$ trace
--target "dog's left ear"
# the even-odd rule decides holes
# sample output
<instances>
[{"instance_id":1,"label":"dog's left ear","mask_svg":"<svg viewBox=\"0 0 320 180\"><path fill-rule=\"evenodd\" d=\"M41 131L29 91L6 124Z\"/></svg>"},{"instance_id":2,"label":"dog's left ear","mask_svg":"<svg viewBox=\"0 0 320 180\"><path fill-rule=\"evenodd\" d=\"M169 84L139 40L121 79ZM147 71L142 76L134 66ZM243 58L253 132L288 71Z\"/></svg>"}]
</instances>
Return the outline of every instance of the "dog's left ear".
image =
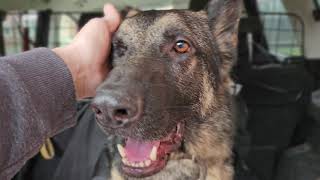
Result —
<instances>
[{"instance_id":1,"label":"dog's left ear","mask_svg":"<svg viewBox=\"0 0 320 180\"><path fill-rule=\"evenodd\" d=\"M238 27L239 21L241 14L241 0L210 0L208 3L207 10L209 21L209 25L211 29L213 37L215 41L218 45L221 56L222 55L221 59L222 67L222 73L227 73L231 70L232 66L235 62L237 57L238 31ZM222 74L225 75L227 74Z\"/></svg>"}]
</instances>

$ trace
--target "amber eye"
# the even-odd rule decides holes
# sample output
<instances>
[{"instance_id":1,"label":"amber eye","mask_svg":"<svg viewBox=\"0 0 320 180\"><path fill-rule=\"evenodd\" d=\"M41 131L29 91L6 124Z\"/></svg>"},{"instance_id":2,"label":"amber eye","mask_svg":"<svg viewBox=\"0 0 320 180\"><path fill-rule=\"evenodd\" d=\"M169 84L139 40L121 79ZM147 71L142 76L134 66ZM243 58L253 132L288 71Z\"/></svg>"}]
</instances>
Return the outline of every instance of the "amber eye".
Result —
<instances>
[{"instance_id":1,"label":"amber eye","mask_svg":"<svg viewBox=\"0 0 320 180\"><path fill-rule=\"evenodd\" d=\"M180 40L176 42L174 48L174 50L178 53L185 53L189 52L190 48L190 44L187 42L183 40Z\"/></svg>"}]
</instances>

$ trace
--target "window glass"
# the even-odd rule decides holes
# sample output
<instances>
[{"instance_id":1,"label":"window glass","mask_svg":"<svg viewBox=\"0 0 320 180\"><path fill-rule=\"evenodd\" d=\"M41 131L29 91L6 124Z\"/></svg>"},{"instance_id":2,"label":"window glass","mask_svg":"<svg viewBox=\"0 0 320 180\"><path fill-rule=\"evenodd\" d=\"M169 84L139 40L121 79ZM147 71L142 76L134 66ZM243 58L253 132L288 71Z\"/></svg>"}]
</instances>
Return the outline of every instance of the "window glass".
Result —
<instances>
[{"instance_id":1,"label":"window glass","mask_svg":"<svg viewBox=\"0 0 320 180\"><path fill-rule=\"evenodd\" d=\"M303 55L303 47L304 49L303 40L303 24L300 18L293 14L288 14L281 0L257 0L261 17L264 27L264 32L267 39L268 44L270 52L278 57L283 58L294 56L299 56Z\"/></svg>"},{"instance_id":2,"label":"window glass","mask_svg":"<svg viewBox=\"0 0 320 180\"><path fill-rule=\"evenodd\" d=\"M28 33L29 39L32 43L35 39L36 33L36 27L37 17L36 13L20 14L14 12L10 12L6 17L3 23L3 29L6 55L14 54L23 51L23 34L25 29L28 28ZM31 42L30 44L31 48L32 48Z\"/></svg>"},{"instance_id":3,"label":"window glass","mask_svg":"<svg viewBox=\"0 0 320 180\"><path fill-rule=\"evenodd\" d=\"M257 0L259 6L259 10L262 12L286 12L286 11L281 0Z\"/></svg>"},{"instance_id":4,"label":"window glass","mask_svg":"<svg viewBox=\"0 0 320 180\"><path fill-rule=\"evenodd\" d=\"M37 17L37 13L34 11L32 11L27 13L21 14L17 12L10 12L6 17L3 23L3 28L5 48L5 55L15 54L24 51L23 44L24 44L23 35L24 30L28 29L29 48L31 49L34 48L34 43L36 39ZM48 43L48 47L51 48L55 47L62 46L69 44L75 35L78 30L77 23L80 16L79 13L69 14L53 13L50 18L49 36Z\"/></svg>"},{"instance_id":5,"label":"window glass","mask_svg":"<svg viewBox=\"0 0 320 180\"><path fill-rule=\"evenodd\" d=\"M79 14L66 14L56 13L51 15L50 27L49 36L49 43L48 45L50 48L62 46L69 44L78 31L78 27L77 22L80 16Z\"/></svg>"}]
</instances>

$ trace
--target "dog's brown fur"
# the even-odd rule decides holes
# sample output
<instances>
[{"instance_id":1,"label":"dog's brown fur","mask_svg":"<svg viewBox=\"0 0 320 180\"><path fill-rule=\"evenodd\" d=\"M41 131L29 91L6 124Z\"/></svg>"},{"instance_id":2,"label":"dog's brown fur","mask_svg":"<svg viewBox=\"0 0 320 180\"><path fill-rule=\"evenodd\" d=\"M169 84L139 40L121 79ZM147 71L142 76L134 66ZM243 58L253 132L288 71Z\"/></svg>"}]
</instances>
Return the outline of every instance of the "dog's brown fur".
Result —
<instances>
[{"instance_id":1,"label":"dog's brown fur","mask_svg":"<svg viewBox=\"0 0 320 180\"><path fill-rule=\"evenodd\" d=\"M136 85L131 85L131 81L141 84L144 88L137 90L146 96L146 111L152 114L142 119L135 127L128 129L110 129L107 124L98 119L99 124L104 130L118 135L144 139L154 140L164 136L168 133L178 120L183 119L185 127L183 150L171 154L167 165L162 171L152 176L142 179L163 179L167 180L180 179L230 180L233 178L232 153L234 126L231 113L231 102L228 89L230 81L229 72L236 57L237 35L238 24L240 13L240 0L213 0L209 2L208 11L193 12L186 10L154 11L142 12L124 20L115 36L114 68L107 81L97 90L96 102L114 82L120 82L128 88L137 89ZM163 45L167 36L171 37L177 31L191 39L196 49L193 55L188 56L186 60L174 62L176 57L171 57L165 49L167 45ZM124 176L118 170L119 158L115 158L111 179L136 179ZM162 110L166 107L188 107L179 109ZM129 78L131 80L122 80L121 77ZM144 86L151 82L153 86ZM168 114L167 118L160 114Z\"/></svg>"}]
</instances>

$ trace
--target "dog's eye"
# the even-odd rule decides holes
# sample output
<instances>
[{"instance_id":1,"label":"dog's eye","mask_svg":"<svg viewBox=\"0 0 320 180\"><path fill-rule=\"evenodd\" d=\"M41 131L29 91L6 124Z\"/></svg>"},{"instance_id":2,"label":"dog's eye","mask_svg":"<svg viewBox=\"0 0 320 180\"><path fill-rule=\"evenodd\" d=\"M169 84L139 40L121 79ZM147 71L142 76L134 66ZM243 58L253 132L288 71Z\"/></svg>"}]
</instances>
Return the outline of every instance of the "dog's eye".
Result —
<instances>
[{"instance_id":1,"label":"dog's eye","mask_svg":"<svg viewBox=\"0 0 320 180\"><path fill-rule=\"evenodd\" d=\"M178 53L185 53L189 52L190 48L190 44L187 42L183 40L180 40L176 42L174 48L174 50Z\"/></svg>"}]
</instances>

